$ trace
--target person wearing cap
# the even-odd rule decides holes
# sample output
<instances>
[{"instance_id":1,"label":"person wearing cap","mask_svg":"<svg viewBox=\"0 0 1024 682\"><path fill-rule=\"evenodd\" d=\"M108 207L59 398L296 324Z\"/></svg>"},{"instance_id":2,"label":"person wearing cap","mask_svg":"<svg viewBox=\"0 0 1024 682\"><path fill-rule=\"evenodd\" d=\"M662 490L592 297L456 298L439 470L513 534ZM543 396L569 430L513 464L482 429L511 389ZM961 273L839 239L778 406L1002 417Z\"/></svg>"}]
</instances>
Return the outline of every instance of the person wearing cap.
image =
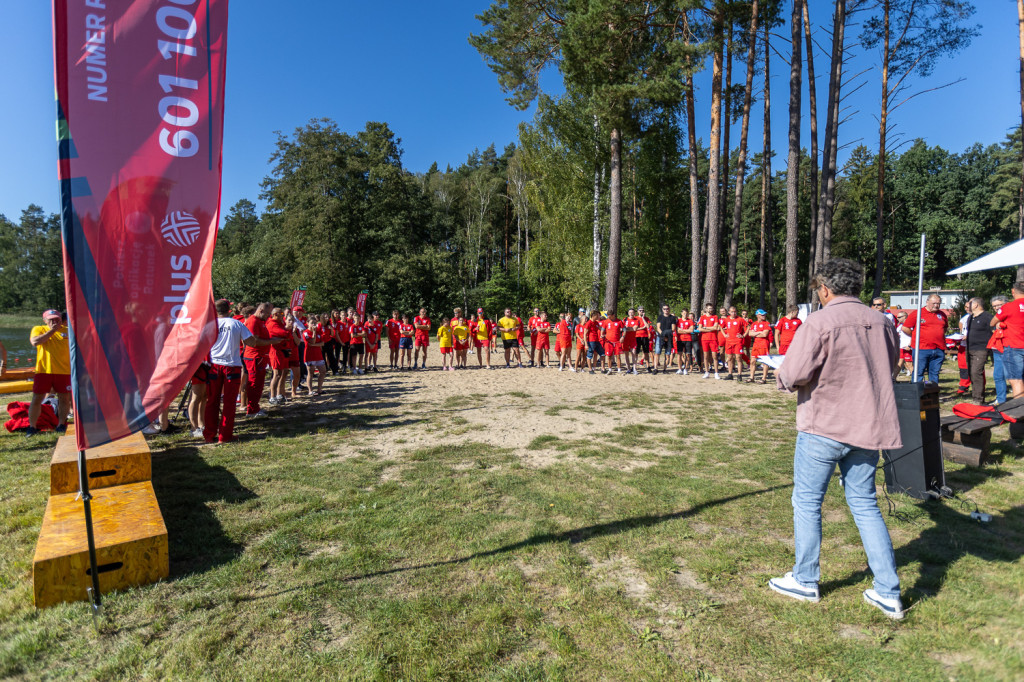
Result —
<instances>
[{"instance_id":1,"label":"person wearing cap","mask_svg":"<svg viewBox=\"0 0 1024 682\"><path fill-rule=\"evenodd\" d=\"M775 375L778 389L797 393L793 491L795 564L790 572L768 581L772 591L797 600L818 602L822 535L822 503L837 465L847 503L858 529L875 585L863 593L864 600L892 619L902 619L904 615L892 542L876 499L876 476L880 450L896 450L903 446L892 379L898 356L898 336L894 325L859 300L865 274L859 263L836 257L819 266L810 286L824 307L808 316L800 332L794 336L785 360Z\"/></svg>"},{"instance_id":2,"label":"person wearing cap","mask_svg":"<svg viewBox=\"0 0 1024 682\"><path fill-rule=\"evenodd\" d=\"M770 341L772 333L771 323L767 319L767 312L762 309L755 310L756 320L751 323L748 329L748 338L752 339L750 358L750 375L747 383L753 383L758 357L769 355L770 351ZM763 364L763 373L759 383L766 384L768 372L768 366Z\"/></svg>"},{"instance_id":3,"label":"person wearing cap","mask_svg":"<svg viewBox=\"0 0 1024 682\"><path fill-rule=\"evenodd\" d=\"M58 403L58 424L55 431L60 434L65 433L67 428L67 418L71 408L71 372L68 331L61 314L57 310L50 309L43 312L42 317L46 324L34 326L30 331L30 344L36 348L37 354L31 401L29 409L29 426L25 431L25 437L31 437L38 432L37 425L42 409L42 402L50 392L57 393Z\"/></svg>"},{"instance_id":4,"label":"person wearing cap","mask_svg":"<svg viewBox=\"0 0 1024 682\"><path fill-rule=\"evenodd\" d=\"M506 308L504 312L504 316L498 320L498 325L502 338L506 368L511 367L511 362L513 351L520 367L523 366L519 358L518 341L518 334L521 323L518 318L513 316L511 309Z\"/></svg>"}]
</instances>

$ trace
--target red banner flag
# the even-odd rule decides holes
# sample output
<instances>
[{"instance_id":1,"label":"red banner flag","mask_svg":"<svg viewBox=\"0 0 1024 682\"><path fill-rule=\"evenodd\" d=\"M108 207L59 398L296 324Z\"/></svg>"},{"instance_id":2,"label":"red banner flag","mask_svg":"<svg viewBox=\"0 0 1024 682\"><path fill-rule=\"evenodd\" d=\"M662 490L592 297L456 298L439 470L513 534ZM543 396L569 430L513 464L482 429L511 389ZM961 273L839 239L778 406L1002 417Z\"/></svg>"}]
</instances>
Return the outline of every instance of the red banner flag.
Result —
<instances>
[{"instance_id":1,"label":"red banner flag","mask_svg":"<svg viewBox=\"0 0 1024 682\"><path fill-rule=\"evenodd\" d=\"M363 290L357 297L356 308L357 315L360 317L364 317L366 312L366 306L368 295L368 291Z\"/></svg>"},{"instance_id":2,"label":"red banner flag","mask_svg":"<svg viewBox=\"0 0 1024 682\"><path fill-rule=\"evenodd\" d=\"M290 303L290 308L294 310L294 308L298 307L303 305L306 288L305 287L293 290L293 292Z\"/></svg>"},{"instance_id":3,"label":"red banner flag","mask_svg":"<svg viewBox=\"0 0 1024 682\"><path fill-rule=\"evenodd\" d=\"M125 436L153 422L179 393L207 353L216 333L210 270L219 216L227 15L227 0L137 0L127 3L98 0L53 0L61 210L76 426L79 448L93 447Z\"/></svg>"}]
</instances>

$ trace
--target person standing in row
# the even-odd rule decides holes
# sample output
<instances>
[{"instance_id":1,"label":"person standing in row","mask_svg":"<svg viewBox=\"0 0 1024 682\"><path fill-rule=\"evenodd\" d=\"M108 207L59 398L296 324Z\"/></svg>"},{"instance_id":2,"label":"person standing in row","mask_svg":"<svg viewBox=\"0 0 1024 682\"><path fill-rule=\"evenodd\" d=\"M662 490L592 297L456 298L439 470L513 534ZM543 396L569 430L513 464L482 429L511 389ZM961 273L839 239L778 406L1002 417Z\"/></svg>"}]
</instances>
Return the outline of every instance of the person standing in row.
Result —
<instances>
[{"instance_id":1,"label":"person standing in row","mask_svg":"<svg viewBox=\"0 0 1024 682\"><path fill-rule=\"evenodd\" d=\"M752 339L749 383L753 383L756 369L757 358L763 355L766 356L770 354L770 347L772 332L771 323L767 321L767 314L765 310L759 309L755 311L756 319L750 326L748 332L748 337ZM768 365L762 364L762 377L758 383L765 384L767 380Z\"/></svg>"},{"instance_id":2,"label":"person standing in row","mask_svg":"<svg viewBox=\"0 0 1024 682\"><path fill-rule=\"evenodd\" d=\"M734 374L741 377L741 356L743 352L743 345L747 330L746 322L738 316L736 306L731 306L728 311L728 316L722 325L726 337L725 348L726 372L725 380L734 380Z\"/></svg>"},{"instance_id":3,"label":"person standing in row","mask_svg":"<svg viewBox=\"0 0 1024 682\"><path fill-rule=\"evenodd\" d=\"M1011 290L1013 299L1001 306L995 317L1003 331L1002 338L1004 348L1003 359L1003 373L1012 392L1012 398L1024 397L1024 281L1014 283Z\"/></svg>"},{"instance_id":4,"label":"person standing in row","mask_svg":"<svg viewBox=\"0 0 1024 682\"><path fill-rule=\"evenodd\" d=\"M898 353L898 337L894 326L880 313L862 304L857 297L865 280L861 265L838 257L822 264L810 284L824 307L808 316L802 332L795 336L775 379L780 390L798 393L793 493L795 562L792 571L768 581L774 592L799 600L819 602L820 552L822 537L821 508L827 488L838 464L847 503L856 523L874 580L874 587L863 592L863 599L892 619L904 618L893 546L876 500L876 479L879 451L902 448L892 376Z\"/></svg>"},{"instance_id":5,"label":"person standing in row","mask_svg":"<svg viewBox=\"0 0 1024 682\"><path fill-rule=\"evenodd\" d=\"M413 323L415 330L414 342L415 352L413 363L413 369L417 368L417 361L421 362L420 367L426 369L427 352L429 347L431 323L430 319L425 308L421 308L418 315L414 318Z\"/></svg>"},{"instance_id":6,"label":"person standing in row","mask_svg":"<svg viewBox=\"0 0 1024 682\"><path fill-rule=\"evenodd\" d=\"M437 332L438 344L442 362L442 371L454 371L454 366L453 339L452 329L449 325L449 318L442 316Z\"/></svg>"},{"instance_id":7,"label":"person standing in row","mask_svg":"<svg viewBox=\"0 0 1024 682\"><path fill-rule=\"evenodd\" d=\"M979 405L984 404L984 396L986 383L985 368L990 351L988 346L993 333L992 323L993 315L985 310L984 300L977 297L970 299L967 304L969 314L965 321L967 361L973 402Z\"/></svg>"},{"instance_id":8,"label":"person standing in row","mask_svg":"<svg viewBox=\"0 0 1024 682\"><path fill-rule=\"evenodd\" d=\"M719 333L721 329L721 321L714 313L713 304L709 303L704 306L704 313L697 322L697 327L700 334L700 339L704 370L703 378L708 379L713 369L715 380L720 379L717 362L717 356L719 349Z\"/></svg>"},{"instance_id":9,"label":"person standing in row","mask_svg":"<svg viewBox=\"0 0 1024 682\"><path fill-rule=\"evenodd\" d=\"M401 324L400 315L398 310L393 310L391 318L386 323L389 345L389 367L392 369L397 369L399 364L400 337L401 339L400 330Z\"/></svg>"},{"instance_id":10,"label":"person standing in row","mask_svg":"<svg viewBox=\"0 0 1024 682\"><path fill-rule=\"evenodd\" d=\"M556 336L555 351L559 364L559 371L563 371L568 364L570 371L575 371L572 363L572 339L573 327L569 313L564 313L556 326Z\"/></svg>"},{"instance_id":11,"label":"person standing in row","mask_svg":"<svg viewBox=\"0 0 1024 682\"><path fill-rule=\"evenodd\" d=\"M208 371L207 398L205 411L204 440L208 443L227 443L235 440L233 433L236 409L236 398L239 392L243 363L241 348L268 348L272 340L258 338L253 335L249 327L231 316L231 304L226 298L215 301L215 310L218 316L217 323L218 333L210 351L211 366Z\"/></svg>"},{"instance_id":12,"label":"person standing in row","mask_svg":"<svg viewBox=\"0 0 1024 682\"><path fill-rule=\"evenodd\" d=\"M399 369L414 369L415 367L412 353L415 331L414 325L409 323L408 315L402 315L400 330L400 356Z\"/></svg>"},{"instance_id":13,"label":"person standing in row","mask_svg":"<svg viewBox=\"0 0 1024 682\"><path fill-rule=\"evenodd\" d=\"M498 320L498 325L502 338L506 368L510 368L513 351L520 367L522 367L519 351L519 347L518 334L520 330L520 322L517 317L513 317L511 309L506 308L504 312L504 316Z\"/></svg>"},{"instance_id":14,"label":"person standing in row","mask_svg":"<svg viewBox=\"0 0 1024 682\"><path fill-rule=\"evenodd\" d=\"M916 367L914 381L919 382L923 381L926 372L931 383L937 384L945 355L945 337L948 320L947 315L940 310L941 298L938 294L930 294L920 312L919 349L914 359ZM918 310L911 310L902 329L913 338L915 330L918 326Z\"/></svg>"},{"instance_id":15,"label":"person standing in row","mask_svg":"<svg viewBox=\"0 0 1024 682\"><path fill-rule=\"evenodd\" d=\"M987 347L992 351L993 365L993 379L996 395L996 404L1006 403L1007 397L1007 384L1003 364L1004 351L1002 326L998 323L993 326L993 332ZM1003 295L998 295L989 300L995 316L1001 307L1006 304L1007 298Z\"/></svg>"},{"instance_id":16,"label":"person standing in row","mask_svg":"<svg viewBox=\"0 0 1024 682\"><path fill-rule=\"evenodd\" d=\"M660 370L667 372L669 368L670 357L674 349L678 320L671 312L670 306L664 304L656 323L656 329L658 340L655 374Z\"/></svg>"},{"instance_id":17,"label":"person standing in row","mask_svg":"<svg viewBox=\"0 0 1024 682\"><path fill-rule=\"evenodd\" d=\"M462 369L466 368L468 348L472 341L470 340L471 332L466 319L462 317L462 313L461 308L455 308L455 313L449 322L452 329L454 348L454 369Z\"/></svg>"},{"instance_id":18,"label":"person standing in row","mask_svg":"<svg viewBox=\"0 0 1024 682\"><path fill-rule=\"evenodd\" d=\"M246 416L250 418L264 418L268 416L266 412L260 408L260 403L265 385L266 373L269 362L269 346L274 343L280 343L283 339L272 339L267 329L266 323L273 306L269 303L265 302L259 304L256 310L246 321L245 325L255 338L270 342L266 344L252 344L245 347L244 358L248 379L246 387Z\"/></svg>"},{"instance_id":19,"label":"person standing in row","mask_svg":"<svg viewBox=\"0 0 1024 682\"><path fill-rule=\"evenodd\" d=\"M534 337L531 343L531 356L536 351L536 360L540 367L544 367L550 364L549 354L550 346L550 335L551 325L547 318L547 312L541 312L539 318L535 324L534 331Z\"/></svg>"},{"instance_id":20,"label":"person standing in row","mask_svg":"<svg viewBox=\"0 0 1024 682\"><path fill-rule=\"evenodd\" d=\"M798 316L799 312L799 307L795 305L791 305L787 307L785 315L779 320L775 327L776 345L780 355L786 355L788 348L796 334L802 323Z\"/></svg>"}]
</instances>

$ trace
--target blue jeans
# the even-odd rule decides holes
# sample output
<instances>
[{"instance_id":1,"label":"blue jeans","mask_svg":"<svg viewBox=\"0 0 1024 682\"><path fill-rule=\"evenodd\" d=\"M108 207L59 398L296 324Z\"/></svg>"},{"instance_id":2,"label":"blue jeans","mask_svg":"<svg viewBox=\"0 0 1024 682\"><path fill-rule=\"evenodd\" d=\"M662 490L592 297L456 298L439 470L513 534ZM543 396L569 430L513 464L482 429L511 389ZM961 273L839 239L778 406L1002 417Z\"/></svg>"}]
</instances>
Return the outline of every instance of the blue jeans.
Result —
<instances>
[{"instance_id":1,"label":"blue jeans","mask_svg":"<svg viewBox=\"0 0 1024 682\"><path fill-rule=\"evenodd\" d=\"M822 534L821 507L830 480L837 463L842 477L847 503L857 525L870 568L874 576L874 589L884 598L899 598L900 590L891 540L877 503L875 483L878 452L853 447L825 437L799 432L797 437L794 460L794 488L792 496L794 516L795 563L792 576L801 586L816 588L820 577L819 559Z\"/></svg>"},{"instance_id":2,"label":"blue jeans","mask_svg":"<svg viewBox=\"0 0 1024 682\"><path fill-rule=\"evenodd\" d=\"M995 386L997 403L1001 404L1007 401L1007 383L1004 376L1003 367L1003 353L993 349L992 355L993 361L993 377Z\"/></svg>"},{"instance_id":3,"label":"blue jeans","mask_svg":"<svg viewBox=\"0 0 1024 682\"><path fill-rule=\"evenodd\" d=\"M918 351L920 359L916 359L916 371L914 381L921 382L926 370L929 382L938 384L939 374L945 355L945 351L938 349L922 349Z\"/></svg>"}]
</instances>

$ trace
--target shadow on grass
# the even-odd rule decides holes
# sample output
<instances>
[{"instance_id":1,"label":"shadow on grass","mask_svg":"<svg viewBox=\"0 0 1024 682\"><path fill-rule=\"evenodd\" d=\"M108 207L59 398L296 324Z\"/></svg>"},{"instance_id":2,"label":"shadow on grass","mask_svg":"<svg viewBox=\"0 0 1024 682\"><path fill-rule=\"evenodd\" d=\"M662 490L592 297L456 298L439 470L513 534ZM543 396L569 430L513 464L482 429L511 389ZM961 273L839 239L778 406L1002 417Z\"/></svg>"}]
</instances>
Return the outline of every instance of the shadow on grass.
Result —
<instances>
[{"instance_id":1,"label":"shadow on grass","mask_svg":"<svg viewBox=\"0 0 1024 682\"><path fill-rule=\"evenodd\" d=\"M242 599L246 601L272 597L311 587L319 587L339 582L354 582L371 578L407 572L461 564L480 558L484 558L513 552L527 547L564 542L575 544L592 538L618 534L635 529L655 526L665 522L692 517L705 510L742 499L792 487L791 484L773 486L759 490L742 493L705 502L688 509L667 514L638 516L611 522L587 526L563 532L538 534L519 542L453 559L382 570L335 580L325 580L309 585L299 586L271 594L258 595Z\"/></svg>"},{"instance_id":2,"label":"shadow on grass","mask_svg":"<svg viewBox=\"0 0 1024 682\"><path fill-rule=\"evenodd\" d=\"M182 445L152 454L152 481L168 533L171 579L204 571L228 562L239 556L245 547L229 539L208 504L212 502L240 503L258 496L242 485L231 471L221 466L209 465L194 445Z\"/></svg>"},{"instance_id":3,"label":"shadow on grass","mask_svg":"<svg viewBox=\"0 0 1024 682\"><path fill-rule=\"evenodd\" d=\"M982 484L991 479L997 479L1013 476L1012 472L1002 469L997 469L990 466L980 467L967 466L958 470L945 472L946 484L958 492L966 492L977 486Z\"/></svg>"},{"instance_id":4,"label":"shadow on grass","mask_svg":"<svg viewBox=\"0 0 1024 682\"><path fill-rule=\"evenodd\" d=\"M933 596L943 587L950 568L965 556L971 555L988 562L1014 563L1024 554L1024 506L1013 507L1004 515L993 515L991 523L983 524L970 518L969 512L974 509L961 510L939 502L928 502L920 506L935 524L909 543L895 550L897 567L919 562L921 566L919 577L911 587L904 586L904 602L912 604L922 595ZM843 579L822 583L820 589L822 594L847 586L858 584L871 575L869 570L861 570Z\"/></svg>"}]
</instances>

